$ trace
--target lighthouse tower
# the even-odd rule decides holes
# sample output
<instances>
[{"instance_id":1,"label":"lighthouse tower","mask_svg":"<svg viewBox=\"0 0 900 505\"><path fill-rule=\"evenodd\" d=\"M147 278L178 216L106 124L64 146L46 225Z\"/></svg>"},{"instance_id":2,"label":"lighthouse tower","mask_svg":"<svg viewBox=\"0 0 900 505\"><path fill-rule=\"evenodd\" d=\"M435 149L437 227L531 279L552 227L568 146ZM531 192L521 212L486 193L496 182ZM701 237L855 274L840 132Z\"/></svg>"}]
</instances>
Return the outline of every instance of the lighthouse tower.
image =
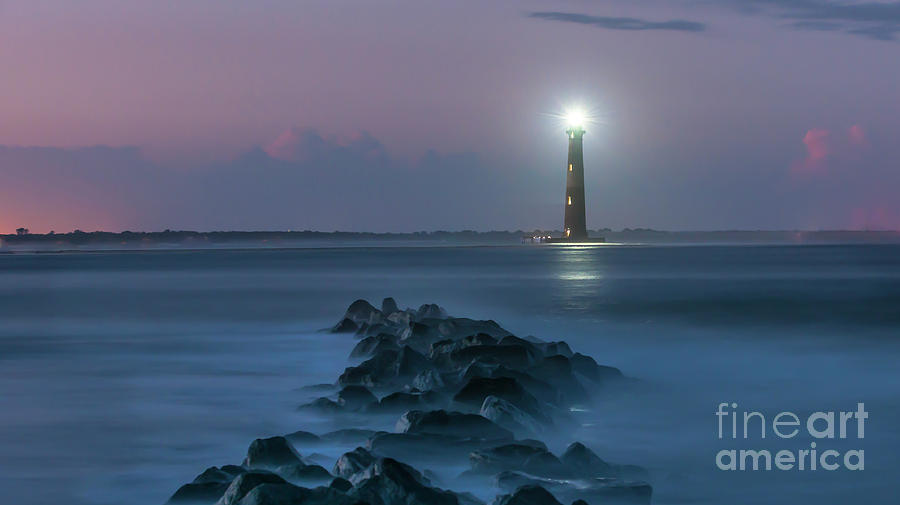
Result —
<instances>
[{"instance_id":1,"label":"lighthouse tower","mask_svg":"<svg viewBox=\"0 0 900 505\"><path fill-rule=\"evenodd\" d=\"M566 169L566 192L563 241L586 241L588 236L586 224L585 209L585 192L583 150L583 136L585 131L581 125L572 124L566 131L569 139L568 152L568 161Z\"/></svg>"}]
</instances>

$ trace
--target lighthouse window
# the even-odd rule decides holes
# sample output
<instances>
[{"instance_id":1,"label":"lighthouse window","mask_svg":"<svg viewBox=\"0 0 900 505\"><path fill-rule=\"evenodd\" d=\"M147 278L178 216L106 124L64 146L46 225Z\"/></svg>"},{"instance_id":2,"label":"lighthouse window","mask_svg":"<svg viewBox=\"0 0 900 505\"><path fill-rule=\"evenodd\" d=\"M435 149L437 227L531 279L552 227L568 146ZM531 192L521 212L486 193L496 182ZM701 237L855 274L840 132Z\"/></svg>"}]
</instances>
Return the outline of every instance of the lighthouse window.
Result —
<instances>
[{"instance_id":1,"label":"lighthouse window","mask_svg":"<svg viewBox=\"0 0 900 505\"><path fill-rule=\"evenodd\" d=\"M568 166L568 169L571 173L573 170L573 164L570 163Z\"/></svg>"},{"instance_id":2,"label":"lighthouse window","mask_svg":"<svg viewBox=\"0 0 900 505\"><path fill-rule=\"evenodd\" d=\"M572 205L572 198L573 197L569 196L567 198L567 205Z\"/></svg>"},{"instance_id":3,"label":"lighthouse window","mask_svg":"<svg viewBox=\"0 0 900 505\"><path fill-rule=\"evenodd\" d=\"M571 234L571 229L567 228L565 231L566 237L569 237Z\"/></svg>"}]
</instances>

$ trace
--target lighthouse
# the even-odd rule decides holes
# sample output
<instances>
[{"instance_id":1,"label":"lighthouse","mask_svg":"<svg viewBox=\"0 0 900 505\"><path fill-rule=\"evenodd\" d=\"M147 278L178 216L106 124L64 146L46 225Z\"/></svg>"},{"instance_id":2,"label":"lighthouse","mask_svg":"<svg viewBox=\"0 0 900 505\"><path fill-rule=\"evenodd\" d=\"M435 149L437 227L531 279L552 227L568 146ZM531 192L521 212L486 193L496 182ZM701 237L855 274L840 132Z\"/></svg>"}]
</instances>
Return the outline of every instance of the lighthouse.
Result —
<instances>
[{"instance_id":1,"label":"lighthouse","mask_svg":"<svg viewBox=\"0 0 900 505\"><path fill-rule=\"evenodd\" d=\"M565 203L563 241L584 241L588 238L585 213L585 189L583 147L583 136L585 132L580 118L571 121L566 131L568 136L568 162L566 168L566 182Z\"/></svg>"}]
</instances>

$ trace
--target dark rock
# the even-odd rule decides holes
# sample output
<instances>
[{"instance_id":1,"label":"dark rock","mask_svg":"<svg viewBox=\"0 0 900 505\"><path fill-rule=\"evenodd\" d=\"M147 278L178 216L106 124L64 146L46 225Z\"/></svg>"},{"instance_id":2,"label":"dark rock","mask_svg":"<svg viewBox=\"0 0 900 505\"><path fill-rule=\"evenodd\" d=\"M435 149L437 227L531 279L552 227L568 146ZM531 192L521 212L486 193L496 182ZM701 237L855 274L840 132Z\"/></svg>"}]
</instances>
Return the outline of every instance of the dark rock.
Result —
<instances>
[{"instance_id":1,"label":"dark rock","mask_svg":"<svg viewBox=\"0 0 900 505\"><path fill-rule=\"evenodd\" d=\"M357 448L340 456L336 462L333 471L336 476L349 480L354 475L367 468L376 461L376 457L367 450L361 447Z\"/></svg>"},{"instance_id":2,"label":"dark rock","mask_svg":"<svg viewBox=\"0 0 900 505\"><path fill-rule=\"evenodd\" d=\"M430 368L418 373L413 379L411 383L412 386L420 390L425 391L439 389L444 387L445 383L440 373L433 369Z\"/></svg>"},{"instance_id":3,"label":"dark rock","mask_svg":"<svg viewBox=\"0 0 900 505\"><path fill-rule=\"evenodd\" d=\"M248 449L247 455L243 463L245 467L253 469L273 469L285 465L303 464L299 454L294 449L290 444L285 437L278 436L265 439L257 439L253 441Z\"/></svg>"},{"instance_id":4,"label":"dark rock","mask_svg":"<svg viewBox=\"0 0 900 505\"><path fill-rule=\"evenodd\" d=\"M592 479L567 479L563 480L533 476L517 471L505 471L495 476L497 487L509 491L528 485L539 485L550 491L553 495L562 500L586 500L593 503L623 503L649 505L652 494L652 488L644 482L628 482L615 479L598 478Z\"/></svg>"},{"instance_id":5,"label":"dark rock","mask_svg":"<svg viewBox=\"0 0 900 505\"><path fill-rule=\"evenodd\" d=\"M331 329L331 332L336 333L350 333L354 332L358 330L358 325L350 319L344 318Z\"/></svg>"},{"instance_id":6,"label":"dark rock","mask_svg":"<svg viewBox=\"0 0 900 505\"><path fill-rule=\"evenodd\" d=\"M487 359L514 369L522 370L528 367L538 359L538 356L533 355L527 347L519 345L501 345L475 345L466 347L462 347L453 351L450 355L450 360L457 366L463 366L471 362L476 359Z\"/></svg>"},{"instance_id":7,"label":"dark rock","mask_svg":"<svg viewBox=\"0 0 900 505\"><path fill-rule=\"evenodd\" d=\"M378 402L378 398L371 393L366 387L358 385L350 385L344 387L338 394L337 403L343 407L350 410L361 410L373 403Z\"/></svg>"},{"instance_id":8,"label":"dark rock","mask_svg":"<svg viewBox=\"0 0 900 505\"><path fill-rule=\"evenodd\" d=\"M623 374L619 369L612 367L598 365L594 359L579 353L574 353L570 359L573 370L591 380L597 382L601 382L610 380L623 379Z\"/></svg>"},{"instance_id":9,"label":"dark rock","mask_svg":"<svg viewBox=\"0 0 900 505\"><path fill-rule=\"evenodd\" d=\"M415 314L415 318L420 321L426 319L444 319L448 318L447 312L439 306L435 304L422 304Z\"/></svg>"},{"instance_id":10,"label":"dark rock","mask_svg":"<svg viewBox=\"0 0 900 505\"><path fill-rule=\"evenodd\" d=\"M374 322L376 322L376 318L381 315L381 312L365 300L360 299L353 302L348 308L344 316L344 319L348 319L359 325L366 323L370 325Z\"/></svg>"},{"instance_id":11,"label":"dark rock","mask_svg":"<svg viewBox=\"0 0 900 505\"><path fill-rule=\"evenodd\" d=\"M570 358L573 356L573 352L567 343L563 341L557 342L548 342L537 344L536 345L543 353L545 356L560 355Z\"/></svg>"},{"instance_id":12,"label":"dark rock","mask_svg":"<svg viewBox=\"0 0 900 505\"><path fill-rule=\"evenodd\" d=\"M381 312L386 315L389 315L395 312L399 312L400 310L395 300L391 296L383 299L381 307Z\"/></svg>"},{"instance_id":13,"label":"dark rock","mask_svg":"<svg viewBox=\"0 0 900 505\"><path fill-rule=\"evenodd\" d=\"M329 443L342 444L360 444L377 432L373 430L351 428L353 429L342 429L326 433L320 436L322 440Z\"/></svg>"},{"instance_id":14,"label":"dark rock","mask_svg":"<svg viewBox=\"0 0 900 505\"><path fill-rule=\"evenodd\" d=\"M590 505L585 501L580 499L573 502L572 505Z\"/></svg>"},{"instance_id":15,"label":"dark rock","mask_svg":"<svg viewBox=\"0 0 900 505\"><path fill-rule=\"evenodd\" d=\"M390 458L385 458L378 461L366 470L365 478L358 483L355 488L350 491L349 495L373 505L459 505L459 500L454 493L442 490L425 485L410 472L410 468Z\"/></svg>"},{"instance_id":16,"label":"dark rock","mask_svg":"<svg viewBox=\"0 0 900 505\"><path fill-rule=\"evenodd\" d=\"M301 405L298 409L303 410L316 411L321 413L332 414L338 413L342 411L341 405L330 399L325 397L321 397L307 404Z\"/></svg>"},{"instance_id":17,"label":"dark rock","mask_svg":"<svg viewBox=\"0 0 900 505\"><path fill-rule=\"evenodd\" d=\"M384 333L363 338L354 348L351 352L350 357L353 358L370 357L383 350L399 351L399 347L397 343L397 337Z\"/></svg>"},{"instance_id":18,"label":"dark rock","mask_svg":"<svg viewBox=\"0 0 900 505\"><path fill-rule=\"evenodd\" d=\"M453 397L453 401L458 404L464 405L479 412L487 397L493 396L504 400L542 421L546 420L539 403L536 398L523 388L516 379L507 377L492 378L488 377L474 377Z\"/></svg>"},{"instance_id":19,"label":"dark rock","mask_svg":"<svg viewBox=\"0 0 900 505\"><path fill-rule=\"evenodd\" d=\"M236 505L254 488L262 484L287 484L287 482L279 476L273 473L262 471L250 471L236 477L227 488L218 502L218 505Z\"/></svg>"},{"instance_id":20,"label":"dark rock","mask_svg":"<svg viewBox=\"0 0 900 505\"><path fill-rule=\"evenodd\" d=\"M300 430L286 435L284 436L291 444L303 446L306 445L319 445L322 441L320 437L312 433Z\"/></svg>"},{"instance_id":21,"label":"dark rock","mask_svg":"<svg viewBox=\"0 0 900 505\"><path fill-rule=\"evenodd\" d=\"M221 468L217 467L212 467L208 468L194 479L192 483L198 484L212 482L226 483L230 482L238 475L247 472L245 468L233 465L226 465Z\"/></svg>"},{"instance_id":22,"label":"dark rock","mask_svg":"<svg viewBox=\"0 0 900 505\"><path fill-rule=\"evenodd\" d=\"M423 393L416 393L398 392L390 394L384 397L378 402L377 409L378 412L404 412L410 410L425 409L429 409L441 406L445 399L442 395L431 391Z\"/></svg>"},{"instance_id":23,"label":"dark rock","mask_svg":"<svg viewBox=\"0 0 900 505\"><path fill-rule=\"evenodd\" d=\"M498 342L498 340L492 336L486 333L477 333L477 334L468 336L462 339L460 342L462 346L489 345L496 345Z\"/></svg>"},{"instance_id":24,"label":"dark rock","mask_svg":"<svg viewBox=\"0 0 900 505\"><path fill-rule=\"evenodd\" d=\"M530 414L520 409L511 403L495 396L487 396L484 401L479 412L480 415L509 430L517 434L539 434L544 432L546 427L549 426L546 420L540 421Z\"/></svg>"},{"instance_id":25,"label":"dark rock","mask_svg":"<svg viewBox=\"0 0 900 505\"><path fill-rule=\"evenodd\" d=\"M330 487L339 491L343 492L347 492L353 487L349 480L341 477L335 477L332 481L329 486Z\"/></svg>"},{"instance_id":26,"label":"dark rock","mask_svg":"<svg viewBox=\"0 0 900 505\"><path fill-rule=\"evenodd\" d=\"M442 410L435 410L427 412L414 410L404 413L398 421L395 428L398 433L405 433L432 434L463 438L502 439L513 439L512 433L480 415L455 412L449 412Z\"/></svg>"},{"instance_id":27,"label":"dark rock","mask_svg":"<svg viewBox=\"0 0 900 505\"><path fill-rule=\"evenodd\" d=\"M294 486L290 484L261 484L253 489L238 503L241 505L354 505L356 500L333 488L325 487L310 489Z\"/></svg>"},{"instance_id":28,"label":"dark rock","mask_svg":"<svg viewBox=\"0 0 900 505\"><path fill-rule=\"evenodd\" d=\"M333 477L326 469L319 465L313 464L297 464L283 466L278 468L276 473L291 482L307 484L313 483L322 484L332 481Z\"/></svg>"},{"instance_id":29,"label":"dark rock","mask_svg":"<svg viewBox=\"0 0 900 505\"><path fill-rule=\"evenodd\" d=\"M571 469L574 475L592 477L613 477L616 473L614 467L600 458L591 450L579 442L576 442L569 445L565 452L561 455L560 460Z\"/></svg>"},{"instance_id":30,"label":"dark rock","mask_svg":"<svg viewBox=\"0 0 900 505\"><path fill-rule=\"evenodd\" d=\"M188 504L198 505L203 504L214 504L225 492L229 485L229 482L219 482L207 481L209 482L191 483L183 485L172 495L165 505Z\"/></svg>"},{"instance_id":31,"label":"dark rock","mask_svg":"<svg viewBox=\"0 0 900 505\"><path fill-rule=\"evenodd\" d=\"M542 487L537 485L526 485L517 489L514 493L500 497L494 501L495 505L562 505L552 494Z\"/></svg>"},{"instance_id":32,"label":"dark rock","mask_svg":"<svg viewBox=\"0 0 900 505\"><path fill-rule=\"evenodd\" d=\"M568 469L551 453L545 449L521 444L513 443L482 450L473 451L469 458L473 473L494 474L506 471L521 471L532 475L548 477L565 477Z\"/></svg>"}]
</instances>

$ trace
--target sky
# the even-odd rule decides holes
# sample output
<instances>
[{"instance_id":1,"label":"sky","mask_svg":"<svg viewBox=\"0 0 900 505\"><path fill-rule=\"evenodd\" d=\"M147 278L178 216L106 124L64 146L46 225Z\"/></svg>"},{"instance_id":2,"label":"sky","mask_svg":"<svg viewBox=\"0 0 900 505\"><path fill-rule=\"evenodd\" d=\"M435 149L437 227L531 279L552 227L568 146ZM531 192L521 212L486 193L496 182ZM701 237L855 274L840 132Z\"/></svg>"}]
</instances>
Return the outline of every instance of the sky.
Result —
<instances>
[{"instance_id":1,"label":"sky","mask_svg":"<svg viewBox=\"0 0 900 505\"><path fill-rule=\"evenodd\" d=\"M900 2L809 0L306 1L172 0L0 0L0 234L24 225L33 232L84 230L324 230L371 231L560 229L562 225L567 141L559 114L573 106L592 111L585 141L587 217L589 229L639 227L673 230L770 229L900 229Z\"/></svg>"}]
</instances>

